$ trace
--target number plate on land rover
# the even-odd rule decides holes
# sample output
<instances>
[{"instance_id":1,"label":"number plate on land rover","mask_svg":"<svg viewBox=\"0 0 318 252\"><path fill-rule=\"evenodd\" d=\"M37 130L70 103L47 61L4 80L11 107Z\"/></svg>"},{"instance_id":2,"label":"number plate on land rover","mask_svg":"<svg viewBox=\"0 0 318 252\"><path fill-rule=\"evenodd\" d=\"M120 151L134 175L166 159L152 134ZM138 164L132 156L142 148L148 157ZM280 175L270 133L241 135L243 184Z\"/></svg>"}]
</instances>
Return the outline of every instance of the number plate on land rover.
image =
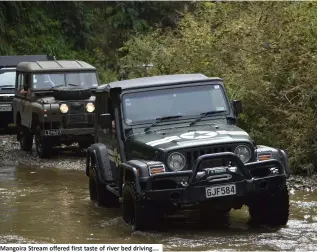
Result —
<instances>
[{"instance_id":1,"label":"number plate on land rover","mask_svg":"<svg viewBox=\"0 0 318 252\"><path fill-rule=\"evenodd\" d=\"M218 197L222 196L235 195L236 193L236 185L234 184L228 184L224 185L210 187L207 187L206 190L206 198Z\"/></svg>"},{"instance_id":2,"label":"number plate on land rover","mask_svg":"<svg viewBox=\"0 0 318 252\"><path fill-rule=\"evenodd\" d=\"M9 104L1 104L0 107L0 111L12 111L12 106Z\"/></svg>"}]
</instances>

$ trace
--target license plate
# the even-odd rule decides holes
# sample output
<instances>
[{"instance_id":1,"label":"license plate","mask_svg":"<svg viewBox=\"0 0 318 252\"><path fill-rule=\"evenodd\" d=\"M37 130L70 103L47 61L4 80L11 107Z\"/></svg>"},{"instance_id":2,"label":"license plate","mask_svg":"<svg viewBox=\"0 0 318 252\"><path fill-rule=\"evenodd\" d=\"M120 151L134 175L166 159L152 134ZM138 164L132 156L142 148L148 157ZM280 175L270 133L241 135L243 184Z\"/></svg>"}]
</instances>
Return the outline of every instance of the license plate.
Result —
<instances>
[{"instance_id":1,"label":"license plate","mask_svg":"<svg viewBox=\"0 0 318 252\"><path fill-rule=\"evenodd\" d=\"M218 197L231 195L235 195L236 193L236 185L234 184L228 184L226 185L225 185L209 187L206 188L206 198Z\"/></svg>"},{"instance_id":2,"label":"license plate","mask_svg":"<svg viewBox=\"0 0 318 252\"><path fill-rule=\"evenodd\" d=\"M56 136L61 134L61 130L55 129L57 130L45 130L45 135L48 136Z\"/></svg>"},{"instance_id":3,"label":"license plate","mask_svg":"<svg viewBox=\"0 0 318 252\"><path fill-rule=\"evenodd\" d=\"M0 105L0 111L12 111L12 106L9 104L5 104L7 105Z\"/></svg>"}]
</instances>

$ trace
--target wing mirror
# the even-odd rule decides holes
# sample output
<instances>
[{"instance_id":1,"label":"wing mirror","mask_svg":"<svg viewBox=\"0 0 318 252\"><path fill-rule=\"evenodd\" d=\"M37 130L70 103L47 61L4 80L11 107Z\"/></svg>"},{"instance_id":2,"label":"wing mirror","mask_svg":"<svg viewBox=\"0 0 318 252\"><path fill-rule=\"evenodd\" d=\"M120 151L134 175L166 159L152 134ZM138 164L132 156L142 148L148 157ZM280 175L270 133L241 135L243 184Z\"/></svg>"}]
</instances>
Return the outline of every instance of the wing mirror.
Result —
<instances>
[{"instance_id":1,"label":"wing mirror","mask_svg":"<svg viewBox=\"0 0 318 252\"><path fill-rule=\"evenodd\" d=\"M233 100L232 103L233 109L234 107L234 112L235 116L239 116L239 114L241 114L243 112L242 103L240 100Z\"/></svg>"},{"instance_id":2,"label":"wing mirror","mask_svg":"<svg viewBox=\"0 0 318 252\"><path fill-rule=\"evenodd\" d=\"M104 113L106 114L101 114L100 117L100 124L103 129L110 128L111 128L112 118L111 120L111 115L108 113Z\"/></svg>"}]
</instances>

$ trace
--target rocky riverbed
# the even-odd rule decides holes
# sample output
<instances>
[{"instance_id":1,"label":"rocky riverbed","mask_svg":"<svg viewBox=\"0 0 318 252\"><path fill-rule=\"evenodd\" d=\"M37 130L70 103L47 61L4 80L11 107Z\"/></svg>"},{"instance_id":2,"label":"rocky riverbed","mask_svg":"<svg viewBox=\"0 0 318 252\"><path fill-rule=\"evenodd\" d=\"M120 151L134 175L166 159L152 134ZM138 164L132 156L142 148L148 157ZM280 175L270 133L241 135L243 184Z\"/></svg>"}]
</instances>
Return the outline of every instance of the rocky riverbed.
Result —
<instances>
[{"instance_id":1,"label":"rocky riverbed","mask_svg":"<svg viewBox=\"0 0 318 252\"><path fill-rule=\"evenodd\" d=\"M15 135L0 135L0 162L5 162L19 164L23 164L29 166L45 167L50 168L54 168L68 170L84 170L85 166L85 150L79 149L77 145L55 149L50 159L40 159L37 155L34 146L31 152L27 153L21 150L18 142ZM317 174L311 176L300 176L292 175L288 180L288 185L291 190L297 190L316 191L317 187Z\"/></svg>"}]
</instances>

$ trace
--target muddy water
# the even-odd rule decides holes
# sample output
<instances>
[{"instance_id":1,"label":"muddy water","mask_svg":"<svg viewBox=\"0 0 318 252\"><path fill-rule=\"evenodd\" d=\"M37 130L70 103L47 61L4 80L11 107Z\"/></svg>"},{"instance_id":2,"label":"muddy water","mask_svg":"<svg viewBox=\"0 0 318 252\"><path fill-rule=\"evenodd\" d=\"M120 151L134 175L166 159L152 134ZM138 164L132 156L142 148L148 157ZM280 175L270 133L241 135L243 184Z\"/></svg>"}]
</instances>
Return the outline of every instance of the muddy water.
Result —
<instances>
[{"instance_id":1,"label":"muddy water","mask_svg":"<svg viewBox=\"0 0 318 252\"><path fill-rule=\"evenodd\" d=\"M316 192L302 191L291 191L291 216L288 226L277 230L265 228L251 228L248 224L248 214L246 208L239 210L232 211L226 228L212 228L208 230L201 230L183 222L177 222L167 227L163 231L151 232L135 232L128 226L123 223L118 209L107 209L99 208L90 202L88 195L87 179L83 171L77 171L6 165L2 164L0 168L0 243L129 243L160 243L164 245L164 250L200 250L233 251L242 250L246 251L257 250L302 250L311 251L316 250L317 236L316 237L317 221Z\"/></svg>"}]
</instances>

